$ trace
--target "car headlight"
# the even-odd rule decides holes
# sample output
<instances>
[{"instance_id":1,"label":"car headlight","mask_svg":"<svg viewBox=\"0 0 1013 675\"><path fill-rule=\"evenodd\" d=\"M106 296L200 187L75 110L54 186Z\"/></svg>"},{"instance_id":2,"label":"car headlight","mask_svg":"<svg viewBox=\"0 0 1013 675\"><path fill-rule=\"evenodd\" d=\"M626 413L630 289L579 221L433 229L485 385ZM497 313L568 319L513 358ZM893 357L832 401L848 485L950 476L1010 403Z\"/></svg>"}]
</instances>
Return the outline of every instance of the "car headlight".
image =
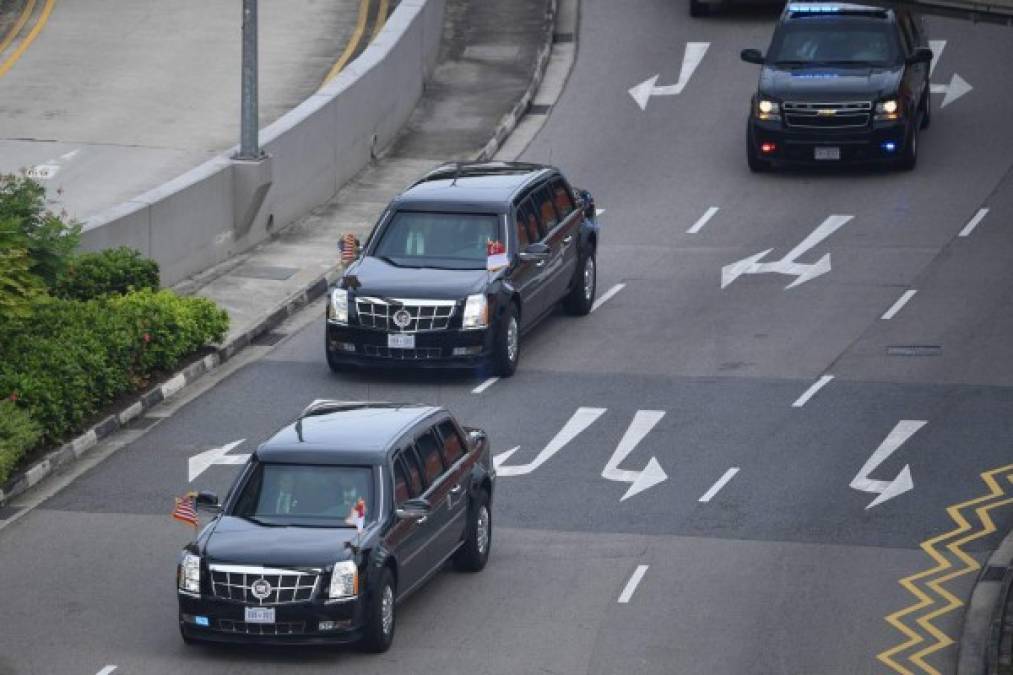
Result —
<instances>
[{"instance_id":1,"label":"car headlight","mask_svg":"<svg viewBox=\"0 0 1013 675\"><path fill-rule=\"evenodd\" d=\"M876 115L877 119L897 119L900 112L900 102L895 99L887 99L877 103L876 108Z\"/></svg>"},{"instance_id":2,"label":"car headlight","mask_svg":"<svg viewBox=\"0 0 1013 675\"><path fill-rule=\"evenodd\" d=\"M476 329L488 327L488 302L486 296L482 294L475 294L467 297L463 314L462 327L465 329Z\"/></svg>"},{"instance_id":3,"label":"car headlight","mask_svg":"<svg viewBox=\"0 0 1013 675\"><path fill-rule=\"evenodd\" d=\"M200 594L200 566L201 560L199 556L191 553L185 553L181 561L178 572L178 588L183 591L196 594Z\"/></svg>"},{"instance_id":4,"label":"car headlight","mask_svg":"<svg viewBox=\"0 0 1013 675\"><path fill-rule=\"evenodd\" d=\"M780 106L778 102L768 99L761 98L757 101L756 110L757 117L762 120L776 120L780 119Z\"/></svg>"},{"instance_id":5,"label":"car headlight","mask_svg":"<svg viewBox=\"0 0 1013 675\"><path fill-rule=\"evenodd\" d=\"M358 595L358 569L355 561L343 561L335 564L333 570L328 594L331 599L344 599L354 597Z\"/></svg>"},{"instance_id":6,"label":"car headlight","mask_svg":"<svg viewBox=\"0 0 1013 675\"><path fill-rule=\"evenodd\" d=\"M348 294L346 290L337 288L332 291L328 308L328 319L337 323L348 324Z\"/></svg>"}]
</instances>

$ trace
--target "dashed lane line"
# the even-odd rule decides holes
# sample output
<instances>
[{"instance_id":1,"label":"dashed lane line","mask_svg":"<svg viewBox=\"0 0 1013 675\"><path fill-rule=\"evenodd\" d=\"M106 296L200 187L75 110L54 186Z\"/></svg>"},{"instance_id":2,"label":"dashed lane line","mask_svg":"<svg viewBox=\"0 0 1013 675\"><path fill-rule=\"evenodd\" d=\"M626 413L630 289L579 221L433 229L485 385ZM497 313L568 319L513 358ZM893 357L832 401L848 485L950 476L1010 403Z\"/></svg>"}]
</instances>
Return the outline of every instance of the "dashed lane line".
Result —
<instances>
[{"instance_id":1,"label":"dashed lane line","mask_svg":"<svg viewBox=\"0 0 1013 675\"><path fill-rule=\"evenodd\" d=\"M834 379L834 375L823 375L800 396L797 400L793 402L792 407L797 408L801 408L822 388L832 380Z\"/></svg>"},{"instance_id":2,"label":"dashed lane line","mask_svg":"<svg viewBox=\"0 0 1013 675\"><path fill-rule=\"evenodd\" d=\"M625 288L625 283L619 283L614 286L596 300L592 305L591 312L595 311L605 303Z\"/></svg>"},{"instance_id":3,"label":"dashed lane line","mask_svg":"<svg viewBox=\"0 0 1013 675\"><path fill-rule=\"evenodd\" d=\"M0 63L0 77L6 74L14 65L35 40L47 22L55 4L55 0L46 0L46 4L31 30L14 51L8 59Z\"/></svg>"},{"instance_id":4,"label":"dashed lane line","mask_svg":"<svg viewBox=\"0 0 1013 675\"><path fill-rule=\"evenodd\" d=\"M648 570L649 566L645 564L640 564L634 571L620 595L618 599L618 604L628 604L639 584Z\"/></svg>"},{"instance_id":5,"label":"dashed lane line","mask_svg":"<svg viewBox=\"0 0 1013 675\"><path fill-rule=\"evenodd\" d=\"M114 665L107 665L95 674L98 675L109 675L117 670L118 666Z\"/></svg>"},{"instance_id":6,"label":"dashed lane line","mask_svg":"<svg viewBox=\"0 0 1013 675\"><path fill-rule=\"evenodd\" d=\"M890 320L899 312L917 292L917 290L912 289L904 292L898 299L881 317L882 320Z\"/></svg>"},{"instance_id":7,"label":"dashed lane line","mask_svg":"<svg viewBox=\"0 0 1013 675\"><path fill-rule=\"evenodd\" d=\"M877 659L898 674L913 675L917 672L940 675L938 670L926 662L927 657L955 643L954 639L945 634L933 624L934 620L961 607L963 602L942 586L946 583L961 576L976 572L982 566L962 549L963 545L992 534L997 529L990 515L990 511L1013 503L1013 497L1002 498L1009 494L996 478L1001 476L1006 484L1013 482L1013 463L981 474L981 478L989 488L988 494L948 507L946 511L957 527L922 543L921 548L937 563L934 567L901 579L899 583L919 600L915 603L885 617L885 621L902 633L907 639L903 642L878 654ZM981 528L974 528L960 511L973 507ZM937 605L941 606L915 619L916 628L907 624L902 620ZM932 642L911 654L912 649L926 642L930 637ZM943 548L953 557L948 557L937 547L948 541ZM960 565L955 564L951 559L956 559ZM926 590L919 587L920 582Z\"/></svg>"},{"instance_id":8,"label":"dashed lane line","mask_svg":"<svg viewBox=\"0 0 1013 675\"><path fill-rule=\"evenodd\" d=\"M989 208L980 208L973 218L968 222L958 235L960 237L968 237L987 215L989 212Z\"/></svg>"},{"instance_id":9,"label":"dashed lane line","mask_svg":"<svg viewBox=\"0 0 1013 675\"><path fill-rule=\"evenodd\" d=\"M696 222L696 223L687 230L687 234L696 234L719 212L719 207L715 207L711 206Z\"/></svg>"},{"instance_id":10,"label":"dashed lane line","mask_svg":"<svg viewBox=\"0 0 1013 675\"><path fill-rule=\"evenodd\" d=\"M497 377L490 377L472 390L472 394L481 394L497 382L501 378Z\"/></svg>"},{"instance_id":11,"label":"dashed lane line","mask_svg":"<svg viewBox=\"0 0 1013 675\"><path fill-rule=\"evenodd\" d=\"M710 502L713 497L729 482L730 482L739 471L739 467L731 467L723 475L704 495L700 497L698 501L702 503Z\"/></svg>"}]
</instances>

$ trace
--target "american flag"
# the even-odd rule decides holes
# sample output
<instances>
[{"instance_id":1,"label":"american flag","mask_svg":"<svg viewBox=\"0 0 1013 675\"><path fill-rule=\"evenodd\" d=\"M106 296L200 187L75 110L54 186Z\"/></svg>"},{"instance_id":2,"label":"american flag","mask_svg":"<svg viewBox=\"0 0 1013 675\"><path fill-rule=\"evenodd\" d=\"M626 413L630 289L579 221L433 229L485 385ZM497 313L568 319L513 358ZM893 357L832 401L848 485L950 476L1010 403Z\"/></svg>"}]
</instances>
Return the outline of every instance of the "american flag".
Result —
<instances>
[{"instance_id":1,"label":"american flag","mask_svg":"<svg viewBox=\"0 0 1013 675\"><path fill-rule=\"evenodd\" d=\"M345 522L350 525L354 525L359 533L361 533L364 527L366 507L363 499L360 497L353 507L349 516Z\"/></svg>"},{"instance_id":2,"label":"american flag","mask_svg":"<svg viewBox=\"0 0 1013 675\"><path fill-rule=\"evenodd\" d=\"M188 493L187 495L175 498L175 506L171 514L172 518L189 524L196 528L198 527L199 521L195 505L195 493Z\"/></svg>"}]
</instances>

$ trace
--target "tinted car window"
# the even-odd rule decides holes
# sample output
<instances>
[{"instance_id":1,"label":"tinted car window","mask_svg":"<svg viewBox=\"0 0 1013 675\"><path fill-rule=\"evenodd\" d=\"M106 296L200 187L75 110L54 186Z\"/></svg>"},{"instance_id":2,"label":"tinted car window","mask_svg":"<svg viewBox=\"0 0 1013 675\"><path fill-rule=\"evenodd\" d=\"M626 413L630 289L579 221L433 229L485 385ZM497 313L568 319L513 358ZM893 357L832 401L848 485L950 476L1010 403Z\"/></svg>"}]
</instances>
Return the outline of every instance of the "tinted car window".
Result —
<instances>
[{"instance_id":1,"label":"tinted car window","mask_svg":"<svg viewBox=\"0 0 1013 675\"><path fill-rule=\"evenodd\" d=\"M448 467L457 462L464 454L464 445L461 438L453 424L448 420L438 424L439 433L442 440L444 460Z\"/></svg>"},{"instance_id":2,"label":"tinted car window","mask_svg":"<svg viewBox=\"0 0 1013 675\"><path fill-rule=\"evenodd\" d=\"M885 66L896 63L899 59L900 47L897 40L896 33L886 21L866 19L849 19L841 16L833 19L800 19L781 24L775 33L767 59L776 65L805 64L827 64L856 63Z\"/></svg>"},{"instance_id":3,"label":"tinted car window","mask_svg":"<svg viewBox=\"0 0 1013 675\"><path fill-rule=\"evenodd\" d=\"M550 185L550 189L552 193L554 205L561 219L565 219L574 210L574 206L571 192L563 181L557 178L552 181Z\"/></svg>"},{"instance_id":4,"label":"tinted car window","mask_svg":"<svg viewBox=\"0 0 1013 675\"><path fill-rule=\"evenodd\" d=\"M543 236L554 228L559 221L559 219L547 189L543 187L537 190L533 195L533 199L539 215L541 230Z\"/></svg>"},{"instance_id":5,"label":"tinted car window","mask_svg":"<svg viewBox=\"0 0 1013 675\"><path fill-rule=\"evenodd\" d=\"M531 241L528 235L527 227L519 210L516 225L516 229L518 241L518 249L522 250L528 246Z\"/></svg>"},{"instance_id":6,"label":"tinted car window","mask_svg":"<svg viewBox=\"0 0 1013 675\"><path fill-rule=\"evenodd\" d=\"M274 464L259 464L244 485L231 515L254 519L276 525L299 526L334 526L341 523L350 515L352 508L361 497L366 503L367 521L372 520L373 507L372 496L372 468L357 466L333 466Z\"/></svg>"},{"instance_id":7,"label":"tinted car window","mask_svg":"<svg viewBox=\"0 0 1013 675\"><path fill-rule=\"evenodd\" d=\"M406 467L406 463L402 457L397 457L394 462L394 486L395 504L401 504L411 498L418 496L421 492L421 484L418 469L414 469L414 475L412 476Z\"/></svg>"},{"instance_id":8,"label":"tinted car window","mask_svg":"<svg viewBox=\"0 0 1013 675\"><path fill-rule=\"evenodd\" d=\"M539 231L538 219L534 207L530 198L524 200L518 210L518 227L524 226L527 232L527 237L529 242L537 242L543 237Z\"/></svg>"},{"instance_id":9,"label":"tinted car window","mask_svg":"<svg viewBox=\"0 0 1013 675\"><path fill-rule=\"evenodd\" d=\"M443 466L440 456L439 447L436 439L431 431L419 436L416 442L416 448L423 467L423 474L427 485L431 485L438 480L443 471Z\"/></svg>"},{"instance_id":10,"label":"tinted car window","mask_svg":"<svg viewBox=\"0 0 1013 675\"><path fill-rule=\"evenodd\" d=\"M421 475L421 468L415 453L409 449L402 453L399 458L405 470L408 481L409 492L414 496L420 495L423 490Z\"/></svg>"},{"instance_id":11,"label":"tinted car window","mask_svg":"<svg viewBox=\"0 0 1013 675\"><path fill-rule=\"evenodd\" d=\"M499 217L489 214L438 213L397 211L381 233L371 255L390 259L395 265L445 267L455 269L484 269L487 262L487 246L490 241L501 241Z\"/></svg>"}]
</instances>

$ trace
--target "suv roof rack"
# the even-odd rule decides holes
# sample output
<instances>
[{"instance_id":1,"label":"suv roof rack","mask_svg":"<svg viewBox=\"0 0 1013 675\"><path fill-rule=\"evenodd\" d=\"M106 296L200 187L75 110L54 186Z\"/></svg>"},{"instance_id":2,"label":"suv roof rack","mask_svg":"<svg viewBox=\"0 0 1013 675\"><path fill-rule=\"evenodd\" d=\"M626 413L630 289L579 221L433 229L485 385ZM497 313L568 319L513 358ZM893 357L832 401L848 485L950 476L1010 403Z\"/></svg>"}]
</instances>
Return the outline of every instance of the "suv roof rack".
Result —
<instances>
[{"instance_id":1,"label":"suv roof rack","mask_svg":"<svg viewBox=\"0 0 1013 675\"><path fill-rule=\"evenodd\" d=\"M298 416L299 420L308 417L342 411L351 410L377 405L379 402L355 401L346 401L323 399L318 399L307 406Z\"/></svg>"}]
</instances>

